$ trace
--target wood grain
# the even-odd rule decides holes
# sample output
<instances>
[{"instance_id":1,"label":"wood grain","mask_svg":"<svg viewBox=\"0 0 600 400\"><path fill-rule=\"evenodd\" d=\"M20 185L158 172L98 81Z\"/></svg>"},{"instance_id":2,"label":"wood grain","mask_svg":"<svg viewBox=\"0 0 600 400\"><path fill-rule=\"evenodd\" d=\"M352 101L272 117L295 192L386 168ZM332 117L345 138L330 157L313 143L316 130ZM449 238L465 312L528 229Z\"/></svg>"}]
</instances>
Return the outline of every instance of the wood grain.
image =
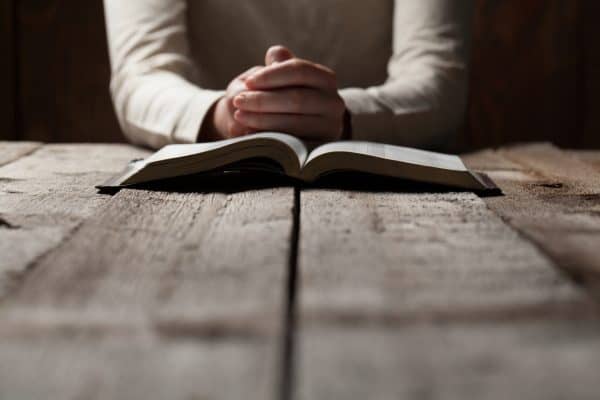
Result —
<instances>
[{"instance_id":1,"label":"wood grain","mask_svg":"<svg viewBox=\"0 0 600 400\"><path fill-rule=\"evenodd\" d=\"M203 399L268 399L273 395L258 382L252 380L274 371L265 369L264 355L271 350L271 341L255 338L201 340L195 337L174 340L146 332L142 334L129 336L116 335L113 330L109 335L88 337L77 333L45 338L41 333L37 338L1 335L0 352L3 361L0 365L0 397L4 399L29 399L33 400L58 399L64 400L87 399L170 399L178 400Z\"/></svg>"},{"instance_id":2,"label":"wood grain","mask_svg":"<svg viewBox=\"0 0 600 400\"><path fill-rule=\"evenodd\" d=\"M465 157L466 162L473 167L488 171L490 175L502 188L507 196L486 199L487 205L505 220L528 238L532 240L545 252L565 271L597 292L600 284L600 259L597 254L597 247L600 240L600 172L592 165L581 160L574 154L570 154L548 144L536 144L502 149L495 152L486 152ZM504 169L501 164L502 160L506 160ZM493 164L488 163L490 158L494 159Z\"/></svg>"},{"instance_id":3,"label":"wood grain","mask_svg":"<svg viewBox=\"0 0 600 400\"><path fill-rule=\"evenodd\" d=\"M0 4L0 53L3 59L0 63L0 140L17 139L16 114L15 102L16 96L16 63L15 46L16 42L14 18L15 14L15 0L3 0Z\"/></svg>"},{"instance_id":4,"label":"wood grain","mask_svg":"<svg viewBox=\"0 0 600 400\"><path fill-rule=\"evenodd\" d=\"M577 158L591 165L596 171L600 172L600 151L588 150L589 151L583 150L578 150L576 151L569 151L569 154L573 155Z\"/></svg>"},{"instance_id":5,"label":"wood grain","mask_svg":"<svg viewBox=\"0 0 600 400\"><path fill-rule=\"evenodd\" d=\"M0 141L0 167L16 160L33 152L42 146L42 144L37 142L25 142L21 141L17 142L4 142Z\"/></svg>"},{"instance_id":6,"label":"wood grain","mask_svg":"<svg viewBox=\"0 0 600 400\"><path fill-rule=\"evenodd\" d=\"M299 252L301 307L303 318L381 318L393 320L414 319L460 315L478 317L481 310L490 317L530 307L535 310L540 304L549 305L581 300L581 295L545 256L491 212L480 198L470 193L395 193L310 190L301 192L301 224Z\"/></svg>"},{"instance_id":7,"label":"wood grain","mask_svg":"<svg viewBox=\"0 0 600 400\"><path fill-rule=\"evenodd\" d=\"M584 67L580 52L582 36L580 32L581 5L584 1L539 0L513 1L477 0L476 5L472 58L467 148L495 147L505 143L547 140L558 144L579 147L583 145L583 91L580 84ZM597 33L597 23L589 28ZM589 32L590 39L596 35Z\"/></svg>"},{"instance_id":8,"label":"wood grain","mask_svg":"<svg viewBox=\"0 0 600 400\"><path fill-rule=\"evenodd\" d=\"M299 254L299 291L298 398L373 398L382 399L407 398L547 398L567 393L592 395L593 391L581 387L593 381L595 372L589 370L600 356L600 351L573 355L573 370L581 371L581 376L564 376L565 370L558 367L531 374L532 380L526 383L524 373L534 366L561 359L563 355L594 344L600 332L595 322L576 336L571 320L594 321L598 312L595 303L569 280L546 256L497 217L479 197L469 193L392 193L325 190L302 191ZM552 346L555 329L563 331L570 341L561 348ZM539 390L535 383L544 383L549 390Z\"/></svg>"},{"instance_id":9,"label":"wood grain","mask_svg":"<svg viewBox=\"0 0 600 400\"><path fill-rule=\"evenodd\" d=\"M113 110L109 94L110 71L104 22L103 6L101 0L83 2L75 0L49 0L41 2L34 0L21 0L17 2L18 9L17 32L19 39L17 53L20 61L19 78L19 95L20 122L22 129L21 139L49 142L124 142Z\"/></svg>"},{"instance_id":10,"label":"wood grain","mask_svg":"<svg viewBox=\"0 0 600 400\"><path fill-rule=\"evenodd\" d=\"M582 14L581 18L582 32L582 66L583 74L582 79L584 93L584 97L582 107L584 111L584 148L600 148L600 116L598 112L600 108L600 100L598 94L600 91L600 44L597 39L599 30L598 19L600 16L600 3L592 0L584 0L582 3Z\"/></svg>"},{"instance_id":11,"label":"wood grain","mask_svg":"<svg viewBox=\"0 0 600 400\"><path fill-rule=\"evenodd\" d=\"M469 126L460 143L468 149L495 146L517 141L548 140L571 147L600 147L598 101L600 82L598 40L598 2L590 0L549 0L511 1L476 0L474 34L470 83L471 95L467 120ZM109 66L101 0L78 1L74 0L19 0L17 20L3 19L2 29L11 32L12 23L19 39L17 54L20 61L18 84L19 123L23 132L18 138L43 141L123 141L109 97ZM16 138L11 127L0 130L0 138ZM8 36L0 35L0 45L12 42ZM0 7L9 7L15 0L5 0ZM4 81L5 73L0 73L0 82L10 85L10 80ZM0 63L0 71L12 63ZM1 90L0 96L7 96L11 91ZM3 124L12 120L0 118Z\"/></svg>"},{"instance_id":12,"label":"wood grain","mask_svg":"<svg viewBox=\"0 0 600 400\"><path fill-rule=\"evenodd\" d=\"M202 398L269 398L275 395L279 384L284 314L286 307L287 274L293 219L293 189L288 187L232 189L231 182L221 184L219 188L199 180L165 190L161 187L121 191L113 197L78 192L66 185L39 202L52 211L47 219L60 216L71 220L68 232L56 238L53 251L46 252L28 264L24 273L11 284L0 312L0 359L11 359L11 368L0 373L0 392L11 398L78 399L167 397L177 399ZM90 171L93 165L110 165L115 152L85 151ZM20 225L18 218L27 204L27 194L21 193L19 197L25 205L6 204L12 211L10 220ZM15 172L30 173L27 167L16 162L8 165ZM20 185L39 196L40 190L30 182ZM73 172L57 159L63 176ZM53 372L40 379L35 378L51 365ZM66 158L80 148L73 146L59 158ZM45 152L41 150L35 154L39 159ZM89 146L99 151L105 146Z\"/></svg>"},{"instance_id":13,"label":"wood grain","mask_svg":"<svg viewBox=\"0 0 600 400\"><path fill-rule=\"evenodd\" d=\"M298 399L379 399L383 400L404 399L529 399L593 399L597 397L597 364L600 360L600 324L596 321L545 321L509 321L497 323L432 323L414 324L392 328L375 323L347 326L307 326L302 329Z\"/></svg>"},{"instance_id":14,"label":"wood grain","mask_svg":"<svg viewBox=\"0 0 600 400\"><path fill-rule=\"evenodd\" d=\"M20 279L22 275L35 260L61 243L85 219L89 217L111 197L99 195L93 186L103 181L120 170L131 159L149 154L148 152L124 145L47 145L32 152L38 145L34 143L16 142L18 143L3 143L0 147L3 151L2 159L9 160L8 155L16 156L31 153L26 156L0 167L0 255L0 299Z\"/></svg>"}]
</instances>

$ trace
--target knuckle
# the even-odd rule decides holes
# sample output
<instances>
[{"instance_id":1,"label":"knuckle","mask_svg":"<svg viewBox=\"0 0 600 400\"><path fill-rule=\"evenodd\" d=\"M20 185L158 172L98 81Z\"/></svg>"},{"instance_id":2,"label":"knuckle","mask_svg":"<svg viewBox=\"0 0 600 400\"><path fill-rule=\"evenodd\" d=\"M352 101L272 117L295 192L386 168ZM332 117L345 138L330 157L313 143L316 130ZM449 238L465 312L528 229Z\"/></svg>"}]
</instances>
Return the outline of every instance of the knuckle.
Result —
<instances>
[{"instance_id":1,"label":"knuckle","mask_svg":"<svg viewBox=\"0 0 600 400\"><path fill-rule=\"evenodd\" d=\"M291 68L297 69L302 68L305 64L306 63L302 60L297 58L293 58L295 59L290 60L289 65Z\"/></svg>"},{"instance_id":2,"label":"knuckle","mask_svg":"<svg viewBox=\"0 0 600 400\"><path fill-rule=\"evenodd\" d=\"M305 77L307 75L308 65L303 60L297 59L293 59L289 66L289 67L291 71L297 74L301 77Z\"/></svg>"}]
</instances>

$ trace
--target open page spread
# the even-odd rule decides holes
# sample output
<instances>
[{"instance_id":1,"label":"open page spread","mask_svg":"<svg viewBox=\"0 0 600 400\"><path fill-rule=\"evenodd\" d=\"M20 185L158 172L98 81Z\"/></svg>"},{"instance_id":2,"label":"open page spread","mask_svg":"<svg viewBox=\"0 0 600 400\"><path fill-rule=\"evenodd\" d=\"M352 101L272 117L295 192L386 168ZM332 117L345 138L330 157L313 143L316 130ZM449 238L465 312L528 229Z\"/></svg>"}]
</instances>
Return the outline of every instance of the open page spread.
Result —
<instances>
[{"instance_id":1,"label":"open page spread","mask_svg":"<svg viewBox=\"0 0 600 400\"><path fill-rule=\"evenodd\" d=\"M235 164L238 169L255 168L265 163L263 170L280 173L309 182L313 182L323 175L341 171L353 171L472 189L488 189L491 184L467 169L458 156L378 143L359 141L344 141L325 144L314 148L309 154L305 143L288 134L270 132L254 134L232 139L205 143L168 145L146 159L131 163L124 172L98 187L103 188L120 187L173 177L204 172L224 170Z\"/></svg>"}]
</instances>

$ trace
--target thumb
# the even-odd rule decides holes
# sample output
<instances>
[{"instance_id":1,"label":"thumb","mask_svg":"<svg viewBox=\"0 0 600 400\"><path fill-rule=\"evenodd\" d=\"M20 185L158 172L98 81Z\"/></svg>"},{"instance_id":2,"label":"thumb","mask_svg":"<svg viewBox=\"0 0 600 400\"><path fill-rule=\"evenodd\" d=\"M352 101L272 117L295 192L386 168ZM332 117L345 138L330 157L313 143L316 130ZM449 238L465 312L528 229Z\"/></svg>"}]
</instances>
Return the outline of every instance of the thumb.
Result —
<instances>
[{"instance_id":1,"label":"thumb","mask_svg":"<svg viewBox=\"0 0 600 400\"><path fill-rule=\"evenodd\" d=\"M281 62L285 61L294 57L294 54L290 50L285 47L280 45L275 45L277 46L272 46L267 50L265 58L265 65L268 66L272 64Z\"/></svg>"}]
</instances>

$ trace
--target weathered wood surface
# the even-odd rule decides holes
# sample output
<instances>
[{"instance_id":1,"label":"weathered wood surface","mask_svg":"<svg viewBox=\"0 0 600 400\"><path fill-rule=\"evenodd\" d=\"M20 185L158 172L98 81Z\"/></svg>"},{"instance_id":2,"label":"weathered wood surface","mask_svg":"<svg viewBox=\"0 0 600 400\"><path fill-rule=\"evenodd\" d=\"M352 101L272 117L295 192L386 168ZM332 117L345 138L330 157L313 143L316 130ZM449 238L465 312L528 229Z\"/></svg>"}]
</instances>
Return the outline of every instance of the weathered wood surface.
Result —
<instances>
[{"instance_id":1,"label":"weathered wood surface","mask_svg":"<svg viewBox=\"0 0 600 400\"><path fill-rule=\"evenodd\" d=\"M553 140L570 147L600 147L600 119L598 94L600 90L600 49L598 16L600 2L593 0L473 0L475 6L470 86L471 97L464 141L466 145L489 147L514 141ZM0 46L16 47L19 59L18 76L0 74L0 84L18 85L18 131L0 132L0 137L47 141L123 141L109 96L110 73L102 0L3 0L0 4ZM0 105L4 97L10 106L14 96L12 90L0 91ZM14 68L3 58L0 72ZM0 115L11 115L16 114L0 107ZM16 3L16 14L11 10Z\"/></svg>"},{"instance_id":2,"label":"weathered wood surface","mask_svg":"<svg viewBox=\"0 0 600 400\"><path fill-rule=\"evenodd\" d=\"M83 2L76 0L16 0L15 35L19 38L16 42L16 51L19 62L19 67L16 84L18 88L18 111L19 139L53 142L121 142L125 141L118 124L109 94L110 69L102 0L94 0Z\"/></svg>"},{"instance_id":3,"label":"weathered wood surface","mask_svg":"<svg viewBox=\"0 0 600 400\"><path fill-rule=\"evenodd\" d=\"M582 82L580 82L584 96L581 107L584 120L583 132L584 144L583 148L600 148L600 113L598 113L600 102L598 95L600 91L600 42L594 39L598 34L598 18L600 15L600 2L588 0L584 0L581 5L581 35L583 48L581 50L583 73Z\"/></svg>"},{"instance_id":4,"label":"weathered wood surface","mask_svg":"<svg viewBox=\"0 0 600 400\"><path fill-rule=\"evenodd\" d=\"M14 142L6 142L0 141L0 166L7 164L20 158L31 153L37 149L43 145L37 142L28 142L24 141Z\"/></svg>"},{"instance_id":5,"label":"weathered wood surface","mask_svg":"<svg viewBox=\"0 0 600 400\"><path fill-rule=\"evenodd\" d=\"M190 191L124 190L112 197L97 194L92 185L105 179L107 171L122 168L125 161L141 153L127 146L49 146L0 169L0 175L7 180L11 194L0 199L0 210L13 229L0 230L2 241L4 270L13 271L0 312L0 360L11 360L0 368L0 398L71 399L83 398L273 398L279 385L280 350L286 301L287 271L293 220L293 188L279 188L203 193L200 187ZM24 254L13 254L13 248Z\"/></svg>"},{"instance_id":6,"label":"weathered wood surface","mask_svg":"<svg viewBox=\"0 0 600 400\"><path fill-rule=\"evenodd\" d=\"M4 297L4 292L20 279L21 274L39 257L60 244L85 218L89 217L111 197L98 195L93 186L120 170L127 161L149 153L129 146L115 145L47 145L40 149L36 143L18 142L4 142L1 146L3 160L11 162L0 167L0 263L0 298Z\"/></svg>"},{"instance_id":7,"label":"weathered wood surface","mask_svg":"<svg viewBox=\"0 0 600 400\"><path fill-rule=\"evenodd\" d=\"M577 158L586 163L590 164L596 171L600 172L600 151L587 150L575 150L567 153L573 155Z\"/></svg>"},{"instance_id":8,"label":"weathered wood surface","mask_svg":"<svg viewBox=\"0 0 600 400\"><path fill-rule=\"evenodd\" d=\"M466 140L467 148L493 147L517 141L549 140L562 146L600 148L598 102L600 53L597 38L599 28L597 21L600 9L597 1L589 0L564 1L558 0L499 1L491 0L476 0L470 71L470 99L467 119Z\"/></svg>"},{"instance_id":9,"label":"weathered wood surface","mask_svg":"<svg viewBox=\"0 0 600 400\"><path fill-rule=\"evenodd\" d=\"M448 398L452 399L475 398L595 398L596 365L600 359L600 323L597 303L567 276L573 269L563 263L572 257L590 267L596 263L589 253L600 240L578 242L567 239L559 254L539 242L548 236L536 236L533 244L521 236L523 226L547 231L562 227L561 235L569 233L567 227L580 228L586 223L587 230L577 229L572 233L580 238L593 238L599 226L595 217L581 214L554 223L546 210L558 210L566 204L562 198L548 197L539 200L539 188L531 182L552 187L556 181L551 178L563 164L571 180L565 196L588 196L596 190L589 166L556 159L555 149L542 146L539 154L528 147L510 150L511 159L483 154L469 157L469 162L491 172L508 196L481 199L470 193L376 193L335 190L308 190L301 193L298 306L299 331L296 394L300 399L327 398ZM520 162L554 171L550 175L530 180ZM583 200L578 211L597 206ZM555 169L542 163L554 158Z\"/></svg>"},{"instance_id":10,"label":"weathered wood surface","mask_svg":"<svg viewBox=\"0 0 600 400\"><path fill-rule=\"evenodd\" d=\"M596 399L600 351L600 311L596 295L597 259L592 256L600 225L598 152L565 152L548 145L523 146L467 155L467 163L492 175L507 195L482 199L470 193L312 189L294 193L293 188L255 185L236 179L218 184L199 181L121 191L113 196L99 195L92 186L120 169L126 161L148 153L128 146L55 145L16 151L0 169L0 297L0 398L40 399L253 398L371 398Z\"/></svg>"},{"instance_id":11,"label":"weathered wood surface","mask_svg":"<svg viewBox=\"0 0 600 400\"><path fill-rule=\"evenodd\" d=\"M17 64L15 50L16 52L15 17L15 0L3 0L0 4L0 54L2 54L2 62L0 62L0 140L17 139L16 109L15 105L16 95L16 68Z\"/></svg>"},{"instance_id":12,"label":"weathered wood surface","mask_svg":"<svg viewBox=\"0 0 600 400\"><path fill-rule=\"evenodd\" d=\"M548 144L536 144L503 149L493 152L488 150L481 153L465 157L466 162L473 167L485 170L501 185L507 196L485 199L488 206L524 235L532 240L564 270L596 292L600 289L600 258L598 254L598 245L600 241L600 171L590 163L582 161L578 155L562 151Z\"/></svg>"}]
</instances>

